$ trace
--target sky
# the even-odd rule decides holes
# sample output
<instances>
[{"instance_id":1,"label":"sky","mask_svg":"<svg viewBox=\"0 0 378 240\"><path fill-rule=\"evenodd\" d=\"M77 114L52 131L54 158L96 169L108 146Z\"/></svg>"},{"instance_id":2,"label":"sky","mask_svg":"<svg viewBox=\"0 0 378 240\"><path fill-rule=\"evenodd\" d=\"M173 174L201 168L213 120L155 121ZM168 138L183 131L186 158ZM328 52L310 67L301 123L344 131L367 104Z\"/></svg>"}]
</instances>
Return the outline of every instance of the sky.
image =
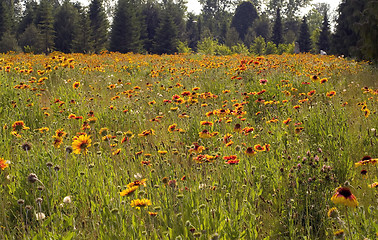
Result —
<instances>
[{"instance_id":1,"label":"sky","mask_svg":"<svg viewBox=\"0 0 378 240\"><path fill-rule=\"evenodd\" d=\"M199 14L201 11L201 6L197 0L187 0L188 2L187 7L188 5L188 12L192 12L196 14ZM337 10L336 9L340 2L340 0L313 0L312 3L326 3L330 4L331 8L331 12L335 10Z\"/></svg>"}]
</instances>

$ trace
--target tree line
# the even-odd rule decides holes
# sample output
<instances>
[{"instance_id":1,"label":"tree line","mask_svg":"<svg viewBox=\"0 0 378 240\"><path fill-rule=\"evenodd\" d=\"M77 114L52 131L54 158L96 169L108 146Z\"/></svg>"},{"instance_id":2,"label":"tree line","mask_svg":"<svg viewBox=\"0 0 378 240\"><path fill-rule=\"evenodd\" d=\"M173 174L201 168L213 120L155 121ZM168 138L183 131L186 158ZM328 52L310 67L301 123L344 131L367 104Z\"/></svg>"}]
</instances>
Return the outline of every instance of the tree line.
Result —
<instances>
[{"instance_id":1,"label":"tree line","mask_svg":"<svg viewBox=\"0 0 378 240\"><path fill-rule=\"evenodd\" d=\"M258 54L266 54L299 51L317 53L321 50L328 53L349 56L359 59L376 60L378 56L377 34L378 30L378 0L342 0L336 14L334 31L330 30L329 5L324 3L315 4L305 16L301 16L301 9L310 4L312 0L252 0L248 1L234 0L200 0L202 10L200 14L187 13L186 0L118 0L114 6L109 1L91 0L89 6L84 6L79 2L52 0L29 1L11 0L0 0L0 52L19 51L38 53L48 53L54 51L69 52L98 53L105 50L124 53L128 52L141 53L172 54L178 52L200 52L222 54L237 52L252 52Z\"/></svg>"}]
</instances>

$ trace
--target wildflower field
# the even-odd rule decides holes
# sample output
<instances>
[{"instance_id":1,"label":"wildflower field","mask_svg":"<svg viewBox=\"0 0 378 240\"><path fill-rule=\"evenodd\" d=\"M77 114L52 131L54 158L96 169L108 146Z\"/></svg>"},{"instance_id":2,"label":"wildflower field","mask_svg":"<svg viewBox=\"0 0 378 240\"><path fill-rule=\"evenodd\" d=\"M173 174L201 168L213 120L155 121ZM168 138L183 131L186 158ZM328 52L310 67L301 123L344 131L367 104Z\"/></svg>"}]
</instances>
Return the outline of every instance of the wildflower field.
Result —
<instances>
[{"instance_id":1,"label":"wildflower field","mask_svg":"<svg viewBox=\"0 0 378 240\"><path fill-rule=\"evenodd\" d=\"M0 137L1 141L0 150L0 239L271 239L376 239L378 235L378 183L377 110L378 76L377 69L365 62L357 62L337 57L306 54L257 56L149 55L106 53L95 55L53 53L49 55L7 54L0 55Z\"/></svg>"}]
</instances>

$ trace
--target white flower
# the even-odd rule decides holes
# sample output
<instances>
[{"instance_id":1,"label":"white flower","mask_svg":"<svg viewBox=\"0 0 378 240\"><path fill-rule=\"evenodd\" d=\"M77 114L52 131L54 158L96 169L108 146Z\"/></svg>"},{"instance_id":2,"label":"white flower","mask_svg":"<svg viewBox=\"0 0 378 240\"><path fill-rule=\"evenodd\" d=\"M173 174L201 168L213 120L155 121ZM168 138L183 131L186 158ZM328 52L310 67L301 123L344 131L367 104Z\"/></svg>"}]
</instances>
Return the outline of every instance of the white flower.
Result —
<instances>
[{"instance_id":1,"label":"white flower","mask_svg":"<svg viewBox=\"0 0 378 240\"><path fill-rule=\"evenodd\" d=\"M65 198L64 196L63 203L68 204L72 203L72 201L71 196L66 196Z\"/></svg>"},{"instance_id":2,"label":"white flower","mask_svg":"<svg viewBox=\"0 0 378 240\"><path fill-rule=\"evenodd\" d=\"M45 217L46 217L44 213L40 212L38 213L36 213L36 218L38 221L41 220L45 219Z\"/></svg>"}]
</instances>

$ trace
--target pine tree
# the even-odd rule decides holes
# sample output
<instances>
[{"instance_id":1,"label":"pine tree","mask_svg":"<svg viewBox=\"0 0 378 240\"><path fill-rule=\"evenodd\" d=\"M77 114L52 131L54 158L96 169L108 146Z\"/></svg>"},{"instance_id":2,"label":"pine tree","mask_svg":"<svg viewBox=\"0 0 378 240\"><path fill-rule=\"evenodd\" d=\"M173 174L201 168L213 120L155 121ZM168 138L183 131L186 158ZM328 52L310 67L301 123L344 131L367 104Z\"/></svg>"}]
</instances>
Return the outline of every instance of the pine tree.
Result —
<instances>
[{"instance_id":1,"label":"pine tree","mask_svg":"<svg viewBox=\"0 0 378 240\"><path fill-rule=\"evenodd\" d=\"M90 26L90 21L88 15L86 11L80 7L79 6L78 12L79 10L79 15L76 28L77 28L74 38L72 42L72 51L75 52L85 53L89 53L93 51L93 46L92 35L91 37L92 32Z\"/></svg>"},{"instance_id":2,"label":"pine tree","mask_svg":"<svg viewBox=\"0 0 378 240\"><path fill-rule=\"evenodd\" d=\"M248 28L252 26L253 22L258 18L258 15L255 6L250 2L244 1L246 2L243 2L237 7L231 23L231 28L235 28L238 33L239 33L239 37L244 41L245 35L247 34Z\"/></svg>"},{"instance_id":3,"label":"pine tree","mask_svg":"<svg viewBox=\"0 0 378 240\"><path fill-rule=\"evenodd\" d=\"M54 27L56 35L55 42L55 46L56 50L62 52L67 53L71 52L74 38L77 31L77 25L79 14L77 10L69 1L65 1L56 14L55 19Z\"/></svg>"},{"instance_id":4,"label":"pine tree","mask_svg":"<svg viewBox=\"0 0 378 240\"><path fill-rule=\"evenodd\" d=\"M178 30L175 24L172 12L173 8L172 6L173 2L169 2L163 11L161 20L155 36L154 52L161 54L165 53L170 54L177 52L178 40Z\"/></svg>"},{"instance_id":5,"label":"pine tree","mask_svg":"<svg viewBox=\"0 0 378 240\"><path fill-rule=\"evenodd\" d=\"M327 12L325 12L323 21L322 26L317 44L318 45L320 50L329 51L330 47L330 31L328 19Z\"/></svg>"},{"instance_id":6,"label":"pine tree","mask_svg":"<svg viewBox=\"0 0 378 240\"><path fill-rule=\"evenodd\" d=\"M36 16L35 23L41 34L42 38L42 44L43 52L47 54L48 53L53 51L54 49L54 30L53 23L54 19L52 13L52 7L49 1L47 0L41 0L41 1L38 7Z\"/></svg>"},{"instance_id":7,"label":"pine tree","mask_svg":"<svg viewBox=\"0 0 378 240\"><path fill-rule=\"evenodd\" d=\"M1 39L4 33L11 30L11 20L10 18L8 5L6 4L5 0L0 0L0 39Z\"/></svg>"},{"instance_id":8,"label":"pine tree","mask_svg":"<svg viewBox=\"0 0 378 240\"><path fill-rule=\"evenodd\" d=\"M137 7L131 3L127 0L119 0L117 6L114 18L111 32L110 45L110 51L117 51L122 53L131 52L141 52L142 46L140 39L140 23L137 18Z\"/></svg>"},{"instance_id":9,"label":"pine tree","mask_svg":"<svg viewBox=\"0 0 378 240\"><path fill-rule=\"evenodd\" d=\"M108 29L108 23L104 9L101 0L92 0L89 6L89 12L88 14L89 16L91 33L91 37L93 41L93 47L95 52L98 53L106 49L107 44L108 34L107 27Z\"/></svg>"},{"instance_id":10,"label":"pine tree","mask_svg":"<svg viewBox=\"0 0 378 240\"><path fill-rule=\"evenodd\" d=\"M307 24L306 17L303 17L302 23L300 27L300 32L298 41L300 52L309 52L311 49L311 43L309 29Z\"/></svg>"},{"instance_id":11,"label":"pine tree","mask_svg":"<svg viewBox=\"0 0 378 240\"><path fill-rule=\"evenodd\" d=\"M160 9L157 4L154 0L149 0L144 4L142 6L142 13L141 15L143 16L141 26L141 39L143 43L143 48L148 52L153 52L154 48L154 43L155 39L156 31L159 26L160 17Z\"/></svg>"},{"instance_id":12,"label":"pine tree","mask_svg":"<svg viewBox=\"0 0 378 240\"><path fill-rule=\"evenodd\" d=\"M280 8L277 8L276 17L273 28L273 32L272 41L274 43L278 46L279 44L283 43L282 30L282 24L280 12Z\"/></svg>"}]
</instances>

